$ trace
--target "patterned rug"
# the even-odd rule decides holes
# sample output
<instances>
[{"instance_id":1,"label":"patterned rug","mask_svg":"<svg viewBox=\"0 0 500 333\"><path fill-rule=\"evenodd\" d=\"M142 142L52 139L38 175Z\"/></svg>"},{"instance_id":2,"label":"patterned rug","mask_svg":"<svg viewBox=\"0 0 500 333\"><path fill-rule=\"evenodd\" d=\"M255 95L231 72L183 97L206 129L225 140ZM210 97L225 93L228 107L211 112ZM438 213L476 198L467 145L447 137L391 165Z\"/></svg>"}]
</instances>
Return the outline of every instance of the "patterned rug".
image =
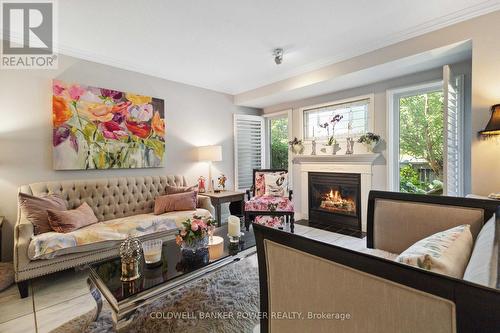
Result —
<instances>
[{"instance_id":1,"label":"patterned rug","mask_svg":"<svg viewBox=\"0 0 500 333\"><path fill-rule=\"evenodd\" d=\"M252 332L254 327L258 324L259 296L258 268L256 254L245 259L224 267L219 270L181 287L168 295L137 311L132 321L126 328L126 332L168 332L199 333L204 332L239 333ZM72 320L52 331L52 333L73 332L99 333L108 332L113 332L113 326L110 306L105 302L102 311L97 321L92 323L95 310ZM189 318L167 319L161 318L173 313L187 314ZM160 312L159 319L151 318L153 312L156 316Z\"/></svg>"}]
</instances>

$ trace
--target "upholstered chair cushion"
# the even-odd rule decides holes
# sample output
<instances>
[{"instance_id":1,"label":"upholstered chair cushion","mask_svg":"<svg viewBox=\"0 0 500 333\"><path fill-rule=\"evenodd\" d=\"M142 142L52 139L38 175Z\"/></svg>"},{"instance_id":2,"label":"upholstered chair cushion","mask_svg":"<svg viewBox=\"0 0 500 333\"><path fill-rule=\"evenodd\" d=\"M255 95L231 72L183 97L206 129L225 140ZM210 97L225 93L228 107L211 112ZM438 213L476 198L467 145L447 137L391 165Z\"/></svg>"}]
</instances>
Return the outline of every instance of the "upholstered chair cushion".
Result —
<instances>
[{"instance_id":1,"label":"upholstered chair cushion","mask_svg":"<svg viewBox=\"0 0 500 333\"><path fill-rule=\"evenodd\" d=\"M167 195L171 194L175 194L189 192L198 190L196 185L192 186L173 186L167 185L165 189Z\"/></svg>"},{"instance_id":2,"label":"upholstered chair cushion","mask_svg":"<svg viewBox=\"0 0 500 333\"><path fill-rule=\"evenodd\" d=\"M154 214L157 215L169 212L176 211L192 210L196 209L197 201L197 191L192 191L190 192L180 193L161 196L157 197L155 201Z\"/></svg>"},{"instance_id":3,"label":"upholstered chair cushion","mask_svg":"<svg viewBox=\"0 0 500 333\"><path fill-rule=\"evenodd\" d=\"M47 210L48 216L49 224L54 231L61 233L66 233L74 231L81 228L99 222L93 211L91 207L85 202L77 208L73 210L60 211L54 210Z\"/></svg>"},{"instance_id":4,"label":"upholstered chair cushion","mask_svg":"<svg viewBox=\"0 0 500 333\"><path fill-rule=\"evenodd\" d=\"M395 261L457 278L462 278L472 251L473 239L469 225L462 225L435 234L428 237L417 242L398 256Z\"/></svg>"},{"instance_id":5,"label":"upholstered chair cushion","mask_svg":"<svg viewBox=\"0 0 500 333\"><path fill-rule=\"evenodd\" d=\"M254 222L258 224L264 225L268 227L275 228L279 228L277 229L283 228L284 222L284 217L282 216L276 216L256 215L255 218Z\"/></svg>"},{"instance_id":6,"label":"upholstered chair cushion","mask_svg":"<svg viewBox=\"0 0 500 333\"><path fill-rule=\"evenodd\" d=\"M264 196L255 197L245 203L245 211L272 212L294 212L294 207L293 202L286 197Z\"/></svg>"},{"instance_id":7,"label":"upholstered chair cushion","mask_svg":"<svg viewBox=\"0 0 500 333\"><path fill-rule=\"evenodd\" d=\"M34 235L52 231L52 229L49 223L47 210L62 211L67 209L65 201L58 195L50 194L43 196L34 196L20 192L18 196L19 204L24 214L34 227Z\"/></svg>"}]
</instances>

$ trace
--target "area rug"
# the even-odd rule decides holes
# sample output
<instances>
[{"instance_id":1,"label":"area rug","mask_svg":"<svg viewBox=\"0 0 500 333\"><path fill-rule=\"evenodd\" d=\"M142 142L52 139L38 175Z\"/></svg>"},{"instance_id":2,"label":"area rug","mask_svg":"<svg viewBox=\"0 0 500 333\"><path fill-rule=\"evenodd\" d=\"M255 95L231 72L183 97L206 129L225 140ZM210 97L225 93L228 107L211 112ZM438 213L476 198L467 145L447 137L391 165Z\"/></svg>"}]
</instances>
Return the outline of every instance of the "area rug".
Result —
<instances>
[{"instance_id":1,"label":"area rug","mask_svg":"<svg viewBox=\"0 0 500 333\"><path fill-rule=\"evenodd\" d=\"M251 332L258 323L259 299L258 267L256 254L247 258L226 266L217 271L203 277L179 288L168 295L137 311L132 321L126 328L126 332L168 332L199 333L203 332L240 333ZM95 310L73 319L51 333L68 332L77 332L96 333L113 332L113 326L110 307L106 302L96 323L91 321L95 313ZM186 313L189 318L173 318L163 319L170 313Z\"/></svg>"}]
</instances>

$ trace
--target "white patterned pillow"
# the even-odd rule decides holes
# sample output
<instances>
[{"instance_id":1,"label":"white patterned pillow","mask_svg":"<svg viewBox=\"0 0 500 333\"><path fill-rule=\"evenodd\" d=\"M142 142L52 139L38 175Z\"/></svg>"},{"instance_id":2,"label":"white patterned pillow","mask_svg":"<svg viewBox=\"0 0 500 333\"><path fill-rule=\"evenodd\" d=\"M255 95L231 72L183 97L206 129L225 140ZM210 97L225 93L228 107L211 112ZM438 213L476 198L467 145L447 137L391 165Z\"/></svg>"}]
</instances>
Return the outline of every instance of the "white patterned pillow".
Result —
<instances>
[{"instance_id":1,"label":"white patterned pillow","mask_svg":"<svg viewBox=\"0 0 500 333\"><path fill-rule=\"evenodd\" d=\"M415 243L396 258L395 261L457 278L462 278L471 254L473 245L473 238L470 229L470 225L461 225L432 235Z\"/></svg>"},{"instance_id":2,"label":"white patterned pillow","mask_svg":"<svg viewBox=\"0 0 500 333\"><path fill-rule=\"evenodd\" d=\"M274 173L267 173L264 175L265 181L265 195L268 196L282 197L286 196L288 188L288 174L285 172L276 172Z\"/></svg>"}]
</instances>

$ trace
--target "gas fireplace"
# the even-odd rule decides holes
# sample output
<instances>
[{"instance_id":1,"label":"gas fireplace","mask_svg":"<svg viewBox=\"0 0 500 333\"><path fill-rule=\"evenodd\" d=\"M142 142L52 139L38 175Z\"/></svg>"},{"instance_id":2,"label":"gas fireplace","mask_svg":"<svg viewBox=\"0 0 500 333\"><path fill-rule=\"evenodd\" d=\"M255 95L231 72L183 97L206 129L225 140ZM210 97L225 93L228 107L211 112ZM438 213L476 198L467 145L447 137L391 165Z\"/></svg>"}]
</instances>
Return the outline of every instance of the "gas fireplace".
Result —
<instances>
[{"instance_id":1,"label":"gas fireplace","mask_svg":"<svg viewBox=\"0 0 500 333\"><path fill-rule=\"evenodd\" d=\"M361 204L360 200L361 188L360 174L344 173L336 173L308 172L309 196L309 221L317 224L332 225L339 227L344 227L355 230L361 230Z\"/></svg>"}]
</instances>

